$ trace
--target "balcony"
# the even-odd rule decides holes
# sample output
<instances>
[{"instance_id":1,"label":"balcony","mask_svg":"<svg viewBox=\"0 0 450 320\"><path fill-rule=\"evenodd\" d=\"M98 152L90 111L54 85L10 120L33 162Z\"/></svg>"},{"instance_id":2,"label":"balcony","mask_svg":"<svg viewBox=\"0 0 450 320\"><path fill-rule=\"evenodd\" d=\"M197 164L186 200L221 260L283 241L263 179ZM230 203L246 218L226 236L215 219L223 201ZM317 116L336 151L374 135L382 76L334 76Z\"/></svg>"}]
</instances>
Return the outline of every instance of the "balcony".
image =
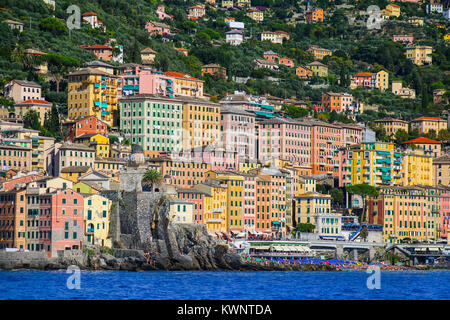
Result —
<instances>
[{"instance_id":1,"label":"balcony","mask_svg":"<svg viewBox=\"0 0 450 320\"><path fill-rule=\"evenodd\" d=\"M217 218L213 219L215 218L209 218L211 219L206 219L206 223L213 224L219 224L223 222L223 219Z\"/></svg>"},{"instance_id":2,"label":"balcony","mask_svg":"<svg viewBox=\"0 0 450 320\"><path fill-rule=\"evenodd\" d=\"M222 213L223 212L223 208L213 208L212 211L214 213Z\"/></svg>"},{"instance_id":3,"label":"balcony","mask_svg":"<svg viewBox=\"0 0 450 320\"><path fill-rule=\"evenodd\" d=\"M93 234L94 232L94 228L87 228L86 233L89 234Z\"/></svg>"}]
</instances>

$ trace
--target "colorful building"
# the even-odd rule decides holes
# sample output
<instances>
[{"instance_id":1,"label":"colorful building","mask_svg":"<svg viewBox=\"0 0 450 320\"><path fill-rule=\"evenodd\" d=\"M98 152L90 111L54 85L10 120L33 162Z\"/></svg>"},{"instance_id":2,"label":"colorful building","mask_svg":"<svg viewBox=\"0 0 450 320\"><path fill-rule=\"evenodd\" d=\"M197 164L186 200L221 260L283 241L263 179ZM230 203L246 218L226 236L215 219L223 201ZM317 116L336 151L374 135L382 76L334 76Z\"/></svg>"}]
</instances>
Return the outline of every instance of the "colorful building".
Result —
<instances>
[{"instance_id":1,"label":"colorful building","mask_svg":"<svg viewBox=\"0 0 450 320\"><path fill-rule=\"evenodd\" d=\"M253 20L259 22L265 21L264 20L264 15L263 11L261 11L257 9L251 9L246 12L246 16L247 16Z\"/></svg>"},{"instance_id":2,"label":"colorful building","mask_svg":"<svg viewBox=\"0 0 450 320\"><path fill-rule=\"evenodd\" d=\"M4 93L5 97L12 99L17 103L20 103L29 100L42 100L42 87L34 82L23 80L18 80L14 79L7 83L4 87Z\"/></svg>"},{"instance_id":3,"label":"colorful building","mask_svg":"<svg viewBox=\"0 0 450 320\"><path fill-rule=\"evenodd\" d=\"M95 159L95 155L96 151L82 144L63 143L55 154L55 158L54 175L58 177L61 173L61 170L66 167L81 166L92 167L94 163Z\"/></svg>"},{"instance_id":4,"label":"colorful building","mask_svg":"<svg viewBox=\"0 0 450 320\"><path fill-rule=\"evenodd\" d=\"M27 220L26 203L26 189L11 189L13 190L0 192L0 248L11 248L26 249L26 224Z\"/></svg>"},{"instance_id":5,"label":"colorful building","mask_svg":"<svg viewBox=\"0 0 450 320\"><path fill-rule=\"evenodd\" d=\"M299 78L304 79L306 79L312 77L313 73L312 72L309 68L301 66L298 66L296 69L296 74Z\"/></svg>"},{"instance_id":6,"label":"colorful building","mask_svg":"<svg viewBox=\"0 0 450 320\"><path fill-rule=\"evenodd\" d=\"M295 65L293 60L289 58L285 57L284 57L280 59L279 59L278 63L281 65L282 65L286 66L290 68L294 68Z\"/></svg>"},{"instance_id":7,"label":"colorful building","mask_svg":"<svg viewBox=\"0 0 450 320\"><path fill-rule=\"evenodd\" d=\"M332 51L331 50L322 48L315 45L313 45L306 51L313 55L315 59L320 60L321 60L326 56L330 56L332 55Z\"/></svg>"},{"instance_id":8,"label":"colorful building","mask_svg":"<svg viewBox=\"0 0 450 320\"><path fill-rule=\"evenodd\" d=\"M447 154L440 157L433 159L433 174L434 184L437 186L441 185L446 186L450 186L450 155L448 154Z\"/></svg>"},{"instance_id":9,"label":"colorful building","mask_svg":"<svg viewBox=\"0 0 450 320\"><path fill-rule=\"evenodd\" d=\"M325 65L317 61L315 61L306 65L306 67L310 70L311 70L313 76L320 77L327 77L328 75L328 67Z\"/></svg>"},{"instance_id":10,"label":"colorful building","mask_svg":"<svg viewBox=\"0 0 450 320\"><path fill-rule=\"evenodd\" d=\"M343 113L350 110L353 103L353 97L351 94L345 93L339 93L327 92L322 94L322 104L327 110L331 111L335 111L339 113Z\"/></svg>"},{"instance_id":11,"label":"colorful building","mask_svg":"<svg viewBox=\"0 0 450 320\"><path fill-rule=\"evenodd\" d=\"M256 133L256 115L238 108L230 106L222 106L220 109L220 121L221 143L225 151L229 151L235 153L237 153L240 163L245 162L256 162L257 157L256 142L257 138Z\"/></svg>"},{"instance_id":12,"label":"colorful building","mask_svg":"<svg viewBox=\"0 0 450 320\"><path fill-rule=\"evenodd\" d=\"M312 24L322 22L324 21L324 14L323 9L319 8L315 8L306 12L305 17L306 15L306 20L308 24Z\"/></svg>"},{"instance_id":13,"label":"colorful building","mask_svg":"<svg viewBox=\"0 0 450 320\"><path fill-rule=\"evenodd\" d=\"M126 139L128 139L131 143L140 145L147 156L155 156L162 152L171 152L180 144L182 136L183 106L181 100L155 96L151 95L135 95L121 98L119 102L120 106L120 129Z\"/></svg>"},{"instance_id":14,"label":"colorful building","mask_svg":"<svg viewBox=\"0 0 450 320\"><path fill-rule=\"evenodd\" d=\"M383 92L388 89L389 85L389 75L386 71L382 70L377 73L361 72L356 74L352 77L351 82L350 88L362 87L377 88Z\"/></svg>"},{"instance_id":15,"label":"colorful building","mask_svg":"<svg viewBox=\"0 0 450 320\"><path fill-rule=\"evenodd\" d=\"M282 118L273 118L259 123L258 138L258 144L259 148L258 152L259 158L258 160L262 163L272 162L279 160L283 160L298 163L301 165L309 165L311 160L311 139L312 137L311 126L305 123L290 119Z\"/></svg>"},{"instance_id":16,"label":"colorful building","mask_svg":"<svg viewBox=\"0 0 450 320\"><path fill-rule=\"evenodd\" d=\"M204 193L205 197L204 210L204 218L203 220L206 225L208 232L212 234L223 233L228 233L228 224L227 220L228 216L227 210L228 208L227 203L227 183L223 181L215 179L206 179L204 183L196 185L194 188Z\"/></svg>"},{"instance_id":17,"label":"colorful building","mask_svg":"<svg viewBox=\"0 0 450 320\"><path fill-rule=\"evenodd\" d=\"M420 137L415 139L404 142L403 145L407 146L411 146L413 145L418 148L418 149L423 150L425 155L430 156L434 158L437 158L441 156L441 142L434 140L422 137Z\"/></svg>"},{"instance_id":18,"label":"colorful building","mask_svg":"<svg viewBox=\"0 0 450 320\"><path fill-rule=\"evenodd\" d=\"M406 55L407 59L411 60L414 64L421 66L426 64L431 65L432 63L432 54L433 48L430 46L420 46L416 45L418 46L410 46L406 48Z\"/></svg>"},{"instance_id":19,"label":"colorful building","mask_svg":"<svg viewBox=\"0 0 450 320\"><path fill-rule=\"evenodd\" d=\"M402 182L402 154L394 150L394 144L383 142L363 142L359 145L349 147L347 156L349 168L347 179L349 185L366 184L376 187L387 185L401 186Z\"/></svg>"},{"instance_id":20,"label":"colorful building","mask_svg":"<svg viewBox=\"0 0 450 320\"><path fill-rule=\"evenodd\" d=\"M173 86L173 92L175 96L194 97L203 97L204 93L203 84L204 82L201 80L193 77L189 75L177 72L166 72L164 75L172 78Z\"/></svg>"},{"instance_id":21,"label":"colorful building","mask_svg":"<svg viewBox=\"0 0 450 320\"><path fill-rule=\"evenodd\" d=\"M65 132L65 139L71 141L83 135L88 134L100 134L106 136L108 133L108 125L106 122L99 120L96 116L92 115L92 116L83 117L79 119L75 120L70 120L63 123L63 127Z\"/></svg>"},{"instance_id":22,"label":"colorful building","mask_svg":"<svg viewBox=\"0 0 450 320\"><path fill-rule=\"evenodd\" d=\"M204 65L202 68L202 75L209 74L215 76L216 76L221 79L225 79L226 77L227 72L226 68L219 66L221 65L215 64L207 64L209 65Z\"/></svg>"},{"instance_id":23,"label":"colorful building","mask_svg":"<svg viewBox=\"0 0 450 320\"><path fill-rule=\"evenodd\" d=\"M449 128L447 123L444 119L437 117L420 117L411 121L411 125L412 129L418 128L419 132L419 133L423 133L425 134L429 132L430 130L434 130L437 135L441 129L445 129Z\"/></svg>"},{"instance_id":24,"label":"colorful building","mask_svg":"<svg viewBox=\"0 0 450 320\"><path fill-rule=\"evenodd\" d=\"M403 239L420 241L429 240L435 241L441 239L442 229L441 204L443 203L442 196L443 190L439 188L429 187L403 187L397 186L395 187L382 187L379 191L379 196L376 200L370 201L374 204L369 206L369 223L377 223L382 222L383 228L383 238L385 242L392 243L400 243Z\"/></svg>"},{"instance_id":25,"label":"colorful building","mask_svg":"<svg viewBox=\"0 0 450 320\"><path fill-rule=\"evenodd\" d=\"M282 44L283 42L283 38L280 34L270 31L264 31L260 34L259 39L261 41L270 41L271 43L278 44Z\"/></svg>"},{"instance_id":26,"label":"colorful building","mask_svg":"<svg viewBox=\"0 0 450 320\"><path fill-rule=\"evenodd\" d=\"M32 167L31 155L32 151L31 146L27 147L16 146L6 143L0 143L0 161L1 169L6 171L10 169L20 171L31 171Z\"/></svg>"},{"instance_id":27,"label":"colorful building","mask_svg":"<svg viewBox=\"0 0 450 320\"><path fill-rule=\"evenodd\" d=\"M33 111L37 113L41 125L44 125L44 121L47 114L48 118L52 107L52 103L42 100L30 99L32 100L27 100L20 103L15 104L14 108L15 110L14 112L16 116L23 119L28 112Z\"/></svg>"},{"instance_id":28,"label":"colorful building","mask_svg":"<svg viewBox=\"0 0 450 320\"><path fill-rule=\"evenodd\" d=\"M68 115L70 119L74 119L94 115L100 120L108 124L108 126L113 126L117 120L118 104L118 77L92 68L86 68L69 74L68 79Z\"/></svg>"},{"instance_id":29,"label":"colorful building","mask_svg":"<svg viewBox=\"0 0 450 320\"><path fill-rule=\"evenodd\" d=\"M403 120L392 118L384 118L386 119L376 120L374 121L375 125L383 127L386 131L386 134L390 136L391 136L395 135L398 130L405 130L403 131L408 132L408 122Z\"/></svg>"},{"instance_id":30,"label":"colorful building","mask_svg":"<svg viewBox=\"0 0 450 320\"><path fill-rule=\"evenodd\" d=\"M417 186L415 185L433 186L433 157L425 154L423 150L408 150L403 153L402 164L402 178L403 180L402 185L405 186Z\"/></svg>"},{"instance_id":31,"label":"colorful building","mask_svg":"<svg viewBox=\"0 0 450 320\"><path fill-rule=\"evenodd\" d=\"M182 145L183 149L190 149L220 141L220 106L218 104L204 100L185 97L180 97L183 106L182 121L182 130L183 128Z\"/></svg>"},{"instance_id":32,"label":"colorful building","mask_svg":"<svg viewBox=\"0 0 450 320\"><path fill-rule=\"evenodd\" d=\"M109 199L98 194L89 194L83 196L84 212L84 232L86 243L110 248L112 247L112 242L109 235L110 212L112 203Z\"/></svg>"}]
</instances>

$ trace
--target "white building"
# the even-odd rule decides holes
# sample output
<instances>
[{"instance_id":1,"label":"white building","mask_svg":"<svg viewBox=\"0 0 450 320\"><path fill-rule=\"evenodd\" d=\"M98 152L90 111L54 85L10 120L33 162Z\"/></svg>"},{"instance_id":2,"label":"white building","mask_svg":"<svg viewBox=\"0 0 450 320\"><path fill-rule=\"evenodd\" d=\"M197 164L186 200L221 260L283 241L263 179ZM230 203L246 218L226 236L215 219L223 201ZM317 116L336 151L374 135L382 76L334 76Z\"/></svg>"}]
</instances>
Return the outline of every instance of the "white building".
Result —
<instances>
[{"instance_id":1,"label":"white building","mask_svg":"<svg viewBox=\"0 0 450 320\"><path fill-rule=\"evenodd\" d=\"M244 36L242 32L237 30L233 30L235 31L230 31L226 32L226 42L232 45L240 45L244 40Z\"/></svg>"}]
</instances>

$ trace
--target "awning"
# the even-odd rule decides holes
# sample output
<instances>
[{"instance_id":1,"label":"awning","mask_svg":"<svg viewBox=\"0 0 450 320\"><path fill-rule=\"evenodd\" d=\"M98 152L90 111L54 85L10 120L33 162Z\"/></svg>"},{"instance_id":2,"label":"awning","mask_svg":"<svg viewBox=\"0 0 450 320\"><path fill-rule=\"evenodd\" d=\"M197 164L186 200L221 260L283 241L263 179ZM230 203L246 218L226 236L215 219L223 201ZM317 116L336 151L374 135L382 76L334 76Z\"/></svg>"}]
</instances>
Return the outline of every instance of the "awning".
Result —
<instances>
[{"instance_id":1,"label":"awning","mask_svg":"<svg viewBox=\"0 0 450 320\"><path fill-rule=\"evenodd\" d=\"M269 250L270 248L270 246L257 246L255 247L251 247L252 249L259 250Z\"/></svg>"}]
</instances>

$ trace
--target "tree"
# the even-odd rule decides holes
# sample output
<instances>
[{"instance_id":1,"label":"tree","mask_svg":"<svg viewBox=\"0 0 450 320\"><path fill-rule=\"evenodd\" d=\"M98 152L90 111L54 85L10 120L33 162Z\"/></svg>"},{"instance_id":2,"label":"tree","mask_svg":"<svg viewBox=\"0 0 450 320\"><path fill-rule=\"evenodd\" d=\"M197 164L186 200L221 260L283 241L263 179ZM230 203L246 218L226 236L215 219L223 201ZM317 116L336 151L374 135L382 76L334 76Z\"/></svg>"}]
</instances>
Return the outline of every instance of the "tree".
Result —
<instances>
[{"instance_id":1,"label":"tree","mask_svg":"<svg viewBox=\"0 0 450 320\"><path fill-rule=\"evenodd\" d=\"M162 178L161 173L160 173L154 169L150 169L144 173L142 180L142 184L145 189L148 189L153 190L153 186L156 184L160 184L162 182Z\"/></svg>"},{"instance_id":2,"label":"tree","mask_svg":"<svg viewBox=\"0 0 450 320\"><path fill-rule=\"evenodd\" d=\"M55 104L53 104L49 115L46 114L46 117L44 122L44 126L48 133L52 136L58 141L62 139L62 136L60 124L59 113Z\"/></svg>"},{"instance_id":3,"label":"tree","mask_svg":"<svg viewBox=\"0 0 450 320\"><path fill-rule=\"evenodd\" d=\"M405 142L409 140L410 138L409 134L403 129L399 129L395 134L395 140L396 144L400 145Z\"/></svg>"},{"instance_id":4,"label":"tree","mask_svg":"<svg viewBox=\"0 0 450 320\"><path fill-rule=\"evenodd\" d=\"M24 127L30 129L37 130L41 130L41 125L38 114L37 113L35 110L29 110L25 115L23 119Z\"/></svg>"},{"instance_id":5,"label":"tree","mask_svg":"<svg viewBox=\"0 0 450 320\"><path fill-rule=\"evenodd\" d=\"M441 129L438 134L437 139L440 141L449 141L450 139L450 131L447 129Z\"/></svg>"},{"instance_id":6,"label":"tree","mask_svg":"<svg viewBox=\"0 0 450 320\"><path fill-rule=\"evenodd\" d=\"M364 221L366 208L366 197L373 198L375 198L379 196L378 192L375 187L371 186L367 184L355 184L357 185L347 186L346 188L347 192L351 193L352 194L356 194L361 196L363 200L363 213L360 221Z\"/></svg>"},{"instance_id":7,"label":"tree","mask_svg":"<svg viewBox=\"0 0 450 320\"><path fill-rule=\"evenodd\" d=\"M80 65L79 61L71 57L61 55L57 54L47 54L39 57L42 62L48 62L48 70L53 79L56 83L56 91L59 93L60 83L64 76Z\"/></svg>"},{"instance_id":8,"label":"tree","mask_svg":"<svg viewBox=\"0 0 450 320\"><path fill-rule=\"evenodd\" d=\"M306 233L313 232L315 229L316 228L314 224L308 223L300 223L298 224L297 225L297 230L298 232L302 232Z\"/></svg>"},{"instance_id":9,"label":"tree","mask_svg":"<svg viewBox=\"0 0 450 320\"><path fill-rule=\"evenodd\" d=\"M49 17L42 19L39 24L39 27L41 30L50 32L54 35L61 35L66 33L67 32L67 28L65 24L61 21L58 19L54 17Z\"/></svg>"},{"instance_id":10,"label":"tree","mask_svg":"<svg viewBox=\"0 0 450 320\"><path fill-rule=\"evenodd\" d=\"M331 188L330 194L332 198L332 203L335 204L343 204L344 200L344 194L342 190L343 189L337 188L333 188L332 190Z\"/></svg>"}]
</instances>

